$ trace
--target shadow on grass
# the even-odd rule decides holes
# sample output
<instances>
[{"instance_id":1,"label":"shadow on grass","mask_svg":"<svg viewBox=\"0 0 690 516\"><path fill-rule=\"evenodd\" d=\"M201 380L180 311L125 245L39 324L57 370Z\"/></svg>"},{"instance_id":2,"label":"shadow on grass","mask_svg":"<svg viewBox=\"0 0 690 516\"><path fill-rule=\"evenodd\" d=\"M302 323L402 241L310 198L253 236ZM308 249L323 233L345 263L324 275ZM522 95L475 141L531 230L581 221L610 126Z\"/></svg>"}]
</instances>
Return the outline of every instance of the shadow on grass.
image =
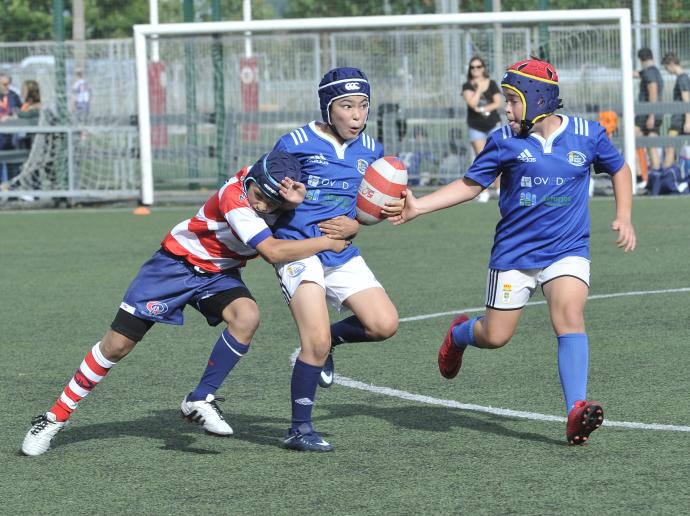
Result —
<instances>
[{"instance_id":1,"label":"shadow on grass","mask_svg":"<svg viewBox=\"0 0 690 516\"><path fill-rule=\"evenodd\" d=\"M225 413L236 434L227 438L205 434L200 425L192 424L179 417L179 412L172 410L161 410L136 420L81 425L77 422L71 424L56 437L54 446L63 446L84 441L110 439L128 436L148 438L161 443L159 449L201 455L216 455L224 452L217 444L226 438L262 446L281 448L285 429L289 424L286 419L238 413ZM371 404L339 404L319 403L321 415L316 418L317 422L327 420L342 420L358 416L365 416L381 419L399 427L417 431L448 433L458 429L467 429L525 441L531 441L560 446L565 445L565 440L558 440L536 433L511 430L501 423L511 419L489 414L474 414L454 409L424 406L384 407ZM329 437L328 429L323 427L322 436Z\"/></svg>"},{"instance_id":2,"label":"shadow on grass","mask_svg":"<svg viewBox=\"0 0 690 516\"><path fill-rule=\"evenodd\" d=\"M561 440L554 439L541 434L521 431L516 431L506 427L501 423L507 421L514 421L518 419L488 414L474 414L470 412L442 407L425 406L385 407L366 404L333 404L323 403L320 409L329 411L328 415L319 417L318 420L331 419L338 419L356 416L366 416L385 420L396 426L412 430L434 432L450 432L456 429L467 429L522 440L526 440L548 444L562 446L566 444L565 437Z\"/></svg>"},{"instance_id":3,"label":"shadow on grass","mask_svg":"<svg viewBox=\"0 0 690 516\"><path fill-rule=\"evenodd\" d=\"M136 420L122 421L84 425L75 422L67 426L55 439L54 446L62 446L83 441L108 439L126 436L143 437L162 442L160 449L203 455L215 455L223 452L213 449L219 441L226 439L236 439L260 445L280 447L282 433L276 430L276 424L282 420L256 416L225 414L236 434L228 437L215 436L205 433L200 425L190 423L180 417L177 410L161 410Z\"/></svg>"}]
</instances>

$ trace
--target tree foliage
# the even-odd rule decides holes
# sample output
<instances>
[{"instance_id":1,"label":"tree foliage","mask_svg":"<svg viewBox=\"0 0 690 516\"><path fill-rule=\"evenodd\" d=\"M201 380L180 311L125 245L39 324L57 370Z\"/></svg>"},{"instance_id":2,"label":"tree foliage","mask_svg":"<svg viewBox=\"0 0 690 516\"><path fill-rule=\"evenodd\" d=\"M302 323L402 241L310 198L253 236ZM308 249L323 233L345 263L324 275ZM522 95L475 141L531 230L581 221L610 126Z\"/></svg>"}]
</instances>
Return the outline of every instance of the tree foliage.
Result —
<instances>
[{"instance_id":1,"label":"tree foliage","mask_svg":"<svg viewBox=\"0 0 690 516\"><path fill-rule=\"evenodd\" d=\"M4 0L0 5L0 41L31 41L51 39L52 35L52 0Z\"/></svg>"},{"instance_id":2,"label":"tree foliage","mask_svg":"<svg viewBox=\"0 0 690 516\"><path fill-rule=\"evenodd\" d=\"M84 0L86 33L86 39L124 38L132 36L132 27L136 24L149 23L149 10L148 1L134 0Z\"/></svg>"},{"instance_id":3,"label":"tree foliage","mask_svg":"<svg viewBox=\"0 0 690 516\"><path fill-rule=\"evenodd\" d=\"M434 0L252 0L252 19L271 19L281 14L288 18L326 17L333 16L359 16L393 14L415 14L434 13L439 2ZM86 33L88 39L131 37L133 24L149 23L149 0L84 0ZM32 41L52 39L53 18L52 13L53 0L1 0L0 5L0 41ZM543 6L554 9L579 9L632 7L633 0L501 0L503 11L536 10ZM657 0L658 22L687 22L688 0ZM164 23L183 22L183 0L159 0L159 22ZM242 0L219 0L223 20L242 20ZM212 21L212 0L194 0L195 21ZM462 12L481 12L492 5L490 0L460 0ZM64 0L66 38L71 39L72 20L71 16L72 0ZM643 12L643 22L647 22L647 2L642 2Z\"/></svg>"}]
</instances>

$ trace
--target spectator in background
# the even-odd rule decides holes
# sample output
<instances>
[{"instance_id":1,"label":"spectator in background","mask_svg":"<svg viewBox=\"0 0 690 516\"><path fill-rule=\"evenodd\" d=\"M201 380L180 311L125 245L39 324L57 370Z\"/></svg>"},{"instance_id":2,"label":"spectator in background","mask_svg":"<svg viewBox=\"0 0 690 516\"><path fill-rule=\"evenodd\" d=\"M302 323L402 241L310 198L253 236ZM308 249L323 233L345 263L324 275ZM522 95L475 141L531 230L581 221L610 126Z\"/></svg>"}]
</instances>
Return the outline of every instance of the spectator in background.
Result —
<instances>
[{"instance_id":1,"label":"spectator in background","mask_svg":"<svg viewBox=\"0 0 690 516\"><path fill-rule=\"evenodd\" d=\"M21 96L25 99L18 111L12 117L24 119L35 119L39 117L41 106L41 97L39 84L34 80L27 80L23 82L21 89ZM15 147L19 149L30 149L33 140L34 134L17 134L16 143Z\"/></svg>"},{"instance_id":2,"label":"spectator in background","mask_svg":"<svg viewBox=\"0 0 690 516\"><path fill-rule=\"evenodd\" d=\"M80 70L76 70L75 75L76 79L72 86L73 104L75 115L78 119L83 120L89 115L90 111L91 89L87 82L83 77L83 72Z\"/></svg>"},{"instance_id":3,"label":"spectator in background","mask_svg":"<svg viewBox=\"0 0 690 516\"><path fill-rule=\"evenodd\" d=\"M500 118L498 110L502 106L501 91L495 81L491 80L485 63L479 56L473 56L470 60L467 73L467 80L462 87L462 95L467 105L467 114L468 136L476 157L482 151L486 143L488 135L500 125ZM479 201L486 202L490 196L488 190L484 190L478 197Z\"/></svg>"},{"instance_id":4,"label":"spectator in background","mask_svg":"<svg viewBox=\"0 0 690 516\"><path fill-rule=\"evenodd\" d=\"M22 85L21 92L24 101L21 105L20 109L14 114L15 117L24 119L37 118L39 115L41 107L41 96L39 84L34 80L25 80Z\"/></svg>"},{"instance_id":5,"label":"spectator in background","mask_svg":"<svg viewBox=\"0 0 690 516\"><path fill-rule=\"evenodd\" d=\"M21 96L25 99L20 108L13 116L20 119L25 119L28 123L32 120L37 122L41 108L41 97L39 84L34 80L26 80L22 83L21 92ZM20 133L15 135L15 148L28 150L32 148L35 133ZM36 190L40 189L40 183L38 170L31 173L29 183L32 188ZM33 196L25 195L19 198L25 201L31 202L36 199ZM52 168L52 163L46 162L44 165L44 170L48 175L48 170Z\"/></svg>"},{"instance_id":6,"label":"spectator in background","mask_svg":"<svg viewBox=\"0 0 690 516\"><path fill-rule=\"evenodd\" d=\"M652 51L648 48L641 48L637 54L641 64L642 68L641 72L636 72L640 79L638 99L639 103L655 103L660 101L663 90L663 81L659 70L656 66L653 57ZM636 136L658 136L663 117L653 112L648 114L636 116L635 120L636 130ZM661 168L661 162L658 149L649 147L647 151L652 171L659 173ZM646 188L646 181L638 185Z\"/></svg>"},{"instance_id":7,"label":"spectator in background","mask_svg":"<svg viewBox=\"0 0 690 516\"><path fill-rule=\"evenodd\" d=\"M22 96L21 92L17 87L12 84L12 77L8 75L10 83L9 86L9 90L15 94L20 100L20 104Z\"/></svg>"},{"instance_id":8,"label":"spectator in background","mask_svg":"<svg viewBox=\"0 0 690 516\"><path fill-rule=\"evenodd\" d=\"M8 74L0 74L0 122L4 121L11 117L21 106L21 100L19 95L15 91L10 88L11 78ZM12 135L2 135L3 138ZM2 150L6 150L3 147Z\"/></svg>"},{"instance_id":9,"label":"spectator in background","mask_svg":"<svg viewBox=\"0 0 690 516\"><path fill-rule=\"evenodd\" d=\"M21 101L19 95L14 91L10 89L11 78L8 74L0 73L0 123L10 119L21 106ZM7 185L10 180L17 175L19 168L16 163L3 163L0 163L0 175L2 184ZM12 134L0 134L0 151L11 150L15 149Z\"/></svg>"},{"instance_id":10,"label":"spectator in background","mask_svg":"<svg viewBox=\"0 0 690 516\"><path fill-rule=\"evenodd\" d=\"M671 124L668 131L668 136L690 135L690 77L684 71L677 56L673 53L669 52L662 58L662 64L667 72L676 76L676 82L673 91L673 101L685 103L684 109L673 113L671 119ZM663 167L667 169L674 165L675 161L675 149L672 145L666 148Z\"/></svg>"}]
</instances>

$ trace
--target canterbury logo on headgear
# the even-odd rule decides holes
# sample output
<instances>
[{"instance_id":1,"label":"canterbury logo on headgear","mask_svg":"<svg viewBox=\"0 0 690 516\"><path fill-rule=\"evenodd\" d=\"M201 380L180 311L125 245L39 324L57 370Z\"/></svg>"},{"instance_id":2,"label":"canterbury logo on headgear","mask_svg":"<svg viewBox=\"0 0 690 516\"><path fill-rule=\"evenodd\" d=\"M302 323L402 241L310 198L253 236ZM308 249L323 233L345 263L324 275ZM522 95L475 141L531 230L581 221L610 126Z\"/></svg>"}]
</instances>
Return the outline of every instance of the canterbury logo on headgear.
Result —
<instances>
[{"instance_id":1,"label":"canterbury logo on headgear","mask_svg":"<svg viewBox=\"0 0 690 516\"><path fill-rule=\"evenodd\" d=\"M364 79L352 78L348 78L330 82L326 84L319 86L318 90L323 90L323 89L339 85L344 83L344 87L346 90L359 89L361 88L360 83L368 84L368 81Z\"/></svg>"},{"instance_id":2,"label":"canterbury logo on headgear","mask_svg":"<svg viewBox=\"0 0 690 516\"><path fill-rule=\"evenodd\" d=\"M279 194L278 193L269 183L265 182L263 183L262 184L262 190L266 191L266 190L275 195Z\"/></svg>"},{"instance_id":3,"label":"canterbury logo on headgear","mask_svg":"<svg viewBox=\"0 0 690 516\"><path fill-rule=\"evenodd\" d=\"M319 105L321 112L323 121L330 125L331 124L330 113L331 106L334 101L341 98L351 96L363 96L370 100L370 85L366 76L362 71L356 68L348 67L338 67L327 72L320 81L318 89Z\"/></svg>"}]
</instances>

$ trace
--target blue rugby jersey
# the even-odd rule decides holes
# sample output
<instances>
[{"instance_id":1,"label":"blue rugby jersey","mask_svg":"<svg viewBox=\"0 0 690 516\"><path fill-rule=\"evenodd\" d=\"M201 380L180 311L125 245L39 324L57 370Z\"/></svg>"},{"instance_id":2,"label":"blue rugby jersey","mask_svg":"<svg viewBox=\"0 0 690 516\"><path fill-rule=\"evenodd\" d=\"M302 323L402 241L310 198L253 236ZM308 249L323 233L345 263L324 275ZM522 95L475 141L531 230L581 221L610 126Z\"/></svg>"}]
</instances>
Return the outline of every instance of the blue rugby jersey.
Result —
<instances>
[{"instance_id":1,"label":"blue rugby jersey","mask_svg":"<svg viewBox=\"0 0 690 516\"><path fill-rule=\"evenodd\" d=\"M485 147L468 170L465 176L487 188L501 173L499 206L501 218L497 225L489 267L500 270L544 268L566 256L580 256L589 259L589 221L588 198L591 164L597 173L616 174L624 165L624 159L613 146L600 123L559 115L563 123L548 140L534 134L524 137L517 137L507 125L491 134Z\"/></svg>"},{"instance_id":2,"label":"blue rugby jersey","mask_svg":"<svg viewBox=\"0 0 690 516\"><path fill-rule=\"evenodd\" d=\"M357 192L367 167L374 161L384 155L382 145L364 132L341 145L334 139L316 129L315 122L311 122L282 136L273 149L290 153L299 159L302 165L302 181L307 189L305 200L296 209L281 216L273 227L275 237L285 239L299 239L322 236L318 226L319 222L341 215L355 218ZM322 252L317 255L325 266L341 265L360 253L354 245L339 253L328 251Z\"/></svg>"}]
</instances>

